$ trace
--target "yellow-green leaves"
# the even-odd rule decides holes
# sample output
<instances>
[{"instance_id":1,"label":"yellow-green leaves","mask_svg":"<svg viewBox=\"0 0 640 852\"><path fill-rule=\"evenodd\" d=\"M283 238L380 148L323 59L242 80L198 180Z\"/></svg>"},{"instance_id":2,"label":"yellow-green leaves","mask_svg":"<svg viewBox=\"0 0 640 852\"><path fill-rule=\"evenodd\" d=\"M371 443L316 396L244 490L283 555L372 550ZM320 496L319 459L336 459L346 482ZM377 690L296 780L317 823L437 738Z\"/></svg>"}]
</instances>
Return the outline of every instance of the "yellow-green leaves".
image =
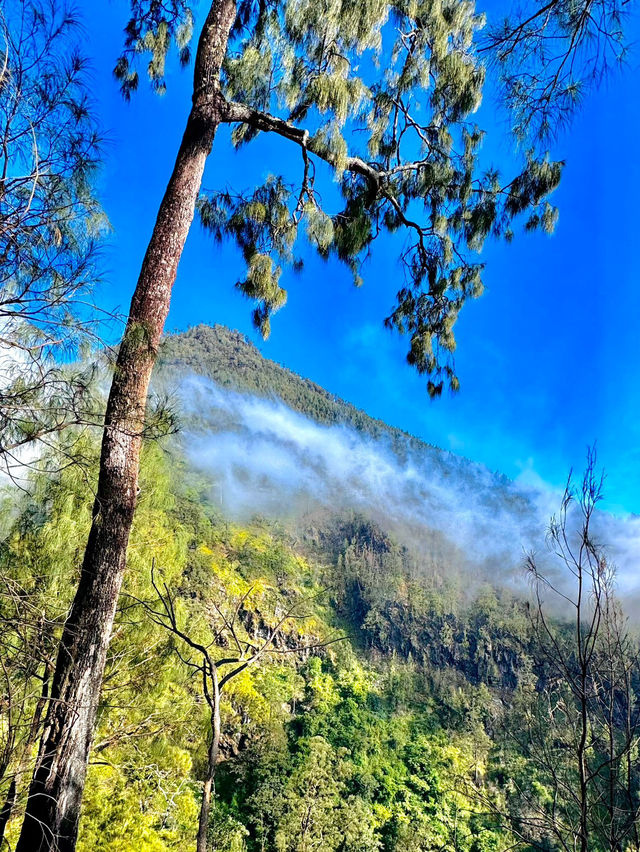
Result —
<instances>
[{"instance_id":1,"label":"yellow-green leaves","mask_svg":"<svg viewBox=\"0 0 640 852\"><path fill-rule=\"evenodd\" d=\"M140 56L151 55L147 65L147 74L154 90L160 94L166 90L165 75L165 63L172 44L176 45L180 63L185 66L190 58L190 42L193 35L194 19L189 0L167 0L161 3L156 0L130 0L131 16L125 29L125 42L124 49L117 61L113 74L120 83L123 96L128 100L139 86L139 76L136 66Z\"/></svg>"},{"instance_id":2,"label":"yellow-green leaves","mask_svg":"<svg viewBox=\"0 0 640 852\"><path fill-rule=\"evenodd\" d=\"M254 311L254 323L266 340L270 333L270 316L286 303L287 293L278 283L281 272L280 267L274 266L273 259L268 254L255 253L249 260L246 279L238 282L237 286L247 297L260 303Z\"/></svg>"},{"instance_id":3,"label":"yellow-green leaves","mask_svg":"<svg viewBox=\"0 0 640 852\"><path fill-rule=\"evenodd\" d=\"M227 97L265 109L270 108L273 56L269 43L266 43L261 50L254 44L249 44L240 54L230 56L225 63L226 91Z\"/></svg>"},{"instance_id":4,"label":"yellow-green leaves","mask_svg":"<svg viewBox=\"0 0 640 852\"><path fill-rule=\"evenodd\" d=\"M311 140L310 148L331 163L334 171L334 178L337 182L342 178L346 165L348 153L348 146L338 121L329 121L321 127Z\"/></svg>"},{"instance_id":5,"label":"yellow-green leaves","mask_svg":"<svg viewBox=\"0 0 640 852\"><path fill-rule=\"evenodd\" d=\"M344 124L349 116L356 113L359 109L363 101L369 95L369 90L361 80L351 78L337 69L336 73L322 74L312 77L304 93L321 113L331 113L334 119L333 124L339 127Z\"/></svg>"},{"instance_id":6,"label":"yellow-green leaves","mask_svg":"<svg viewBox=\"0 0 640 852\"><path fill-rule=\"evenodd\" d=\"M308 240L313 244L322 252L326 251L332 243L334 238L334 228L332 218L314 204L308 203L305 207L305 216Z\"/></svg>"}]
</instances>

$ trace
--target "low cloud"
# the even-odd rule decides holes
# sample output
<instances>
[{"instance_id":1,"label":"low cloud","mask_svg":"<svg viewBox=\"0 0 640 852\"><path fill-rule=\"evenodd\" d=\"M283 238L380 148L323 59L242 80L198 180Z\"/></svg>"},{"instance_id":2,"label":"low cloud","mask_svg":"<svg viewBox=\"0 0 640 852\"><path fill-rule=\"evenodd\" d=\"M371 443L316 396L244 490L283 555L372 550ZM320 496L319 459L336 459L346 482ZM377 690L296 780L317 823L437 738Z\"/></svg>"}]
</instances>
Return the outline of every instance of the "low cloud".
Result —
<instances>
[{"instance_id":1,"label":"low cloud","mask_svg":"<svg viewBox=\"0 0 640 852\"><path fill-rule=\"evenodd\" d=\"M456 550L458 566L504 582L521 583L523 553L531 550L545 554L545 535L551 514L559 508L561 495L530 475L524 482L511 482L481 466L446 451L393 446L391 439L375 440L348 427L321 425L278 402L225 389L194 375L181 386L182 405L191 427L182 436L184 450L193 465L212 478L212 498L220 502L226 514L241 519L257 514L281 518L296 518L320 507L337 512L352 509L367 514L414 549L420 550L436 531L451 543L450 559ZM599 512L596 522L596 533L618 566L620 586L630 596L640 587L636 567L640 546L640 518L633 516L617 517Z\"/></svg>"}]
</instances>

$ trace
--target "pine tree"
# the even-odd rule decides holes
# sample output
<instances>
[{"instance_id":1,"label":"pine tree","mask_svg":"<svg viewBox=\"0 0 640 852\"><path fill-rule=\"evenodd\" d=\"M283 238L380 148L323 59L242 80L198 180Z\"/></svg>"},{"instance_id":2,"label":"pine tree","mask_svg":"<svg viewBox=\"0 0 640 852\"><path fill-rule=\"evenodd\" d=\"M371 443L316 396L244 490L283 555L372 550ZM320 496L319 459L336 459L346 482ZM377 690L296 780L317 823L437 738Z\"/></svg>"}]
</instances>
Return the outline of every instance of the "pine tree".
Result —
<instances>
[{"instance_id":1,"label":"pine tree","mask_svg":"<svg viewBox=\"0 0 640 852\"><path fill-rule=\"evenodd\" d=\"M477 154L484 134L471 119L481 100L485 72L476 55L475 40L482 21L469 0L267 0L212 0L203 23L194 60L193 101L187 124L136 286L108 400L94 516L77 592L61 641L46 721L17 852L51 849L69 852L75 848L81 799L107 649L126 561L127 544L136 502L139 461L148 386L168 310L178 264L197 207L202 223L217 238L235 238L248 264L240 289L255 302L254 321L266 336L272 313L285 304L286 294L280 283L282 263L295 263L294 244L301 225L322 256L334 255L348 265L358 282L360 265L380 233L402 230L407 240L401 256L406 278L387 323L410 337L409 362L427 376L431 395L459 387L452 358L455 347L454 324L465 301L481 294L481 266L476 255L488 235L511 235L511 222L522 213L528 227L552 229L556 214L546 199L559 181L562 164L529 157L519 175L503 181L495 170L481 171ZM219 124L232 123L234 144L245 144L264 131L284 137L301 155L300 185L291 188L276 174L247 195L200 195L202 176ZM124 50L115 70L126 97L131 97L139 82L138 61L149 55L147 71L156 90L164 90L167 53L176 47L181 63L188 64L195 16L188 0L132 0ZM316 169L331 169L345 199L338 213L325 211L315 187Z\"/></svg>"},{"instance_id":2,"label":"pine tree","mask_svg":"<svg viewBox=\"0 0 640 852\"><path fill-rule=\"evenodd\" d=\"M61 356L69 360L83 344L95 339L97 315L86 309L96 275L96 242L104 226L104 217L94 194L94 179L101 155L101 136L88 96L87 63L79 51L78 19L63 1L10 0L0 8L0 351L0 464L11 474L16 455L25 444L59 435L69 424L85 419L90 371L60 367Z\"/></svg>"},{"instance_id":3,"label":"pine tree","mask_svg":"<svg viewBox=\"0 0 640 852\"><path fill-rule=\"evenodd\" d=\"M512 114L514 132L520 140L543 144L569 123L577 107L591 87L601 82L611 70L625 61L630 40L625 27L632 7L626 0L550 0L542 3L522 3L515 6L502 22L489 28L488 36L481 50L488 55L499 70L503 99Z\"/></svg>"}]
</instances>

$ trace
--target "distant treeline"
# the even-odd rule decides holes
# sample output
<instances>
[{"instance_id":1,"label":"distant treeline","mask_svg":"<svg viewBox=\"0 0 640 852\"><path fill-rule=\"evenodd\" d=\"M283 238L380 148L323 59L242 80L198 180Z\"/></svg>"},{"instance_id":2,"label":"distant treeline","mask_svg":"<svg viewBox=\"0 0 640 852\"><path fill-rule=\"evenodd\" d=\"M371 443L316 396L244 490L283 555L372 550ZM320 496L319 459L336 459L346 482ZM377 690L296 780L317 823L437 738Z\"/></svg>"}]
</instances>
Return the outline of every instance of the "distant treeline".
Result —
<instances>
[{"instance_id":1,"label":"distant treeline","mask_svg":"<svg viewBox=\"0 0 640 852\"><path fill-rule=\"evenodd\" d=\"M407 445L417 448L433 447L401 430L372 417L324 389L319 385L264 357L245 335L221 325L209 326L202 324L182 333L169 335L164 338L156 374L160 376L172 375L175 381L176 370L181 373L190 370L215 382L220 386L279 399L294 410L324 424L345 424L364 434L375 438L390 437L398 448L406 449Z\"/></svg>"}]
</instances>

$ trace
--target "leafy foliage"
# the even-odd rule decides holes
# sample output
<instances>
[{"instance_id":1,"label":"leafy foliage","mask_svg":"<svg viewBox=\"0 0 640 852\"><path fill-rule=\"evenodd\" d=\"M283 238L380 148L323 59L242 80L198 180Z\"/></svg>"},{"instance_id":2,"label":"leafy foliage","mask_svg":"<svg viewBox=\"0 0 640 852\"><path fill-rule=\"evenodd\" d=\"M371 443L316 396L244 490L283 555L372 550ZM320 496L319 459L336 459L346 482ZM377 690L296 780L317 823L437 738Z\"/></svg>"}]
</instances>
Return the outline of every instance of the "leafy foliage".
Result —
<instances>
[{"instance_id":1,"label":"leafy foliage","mask_svg":"<svg viewBox=\"0 0 640 852\"><path fill-rule=\"evenodd\" d=\"M0 277L0 453L11 471L14 451L36 439L60 432L67 424L91 419L90 370L60 366L62 362L93 342L97 332L97 315L89 309L91 287L96 280L96 245L106 221L95 196L94 182L101 154L101 136L90 100L86 61L79 49L79 24L69 5L48 0L9 0L0 11Z\"/></svg>"},{"instance_id":2,"label":"leafy foliage","mask_svg":"<svg viewBox=\"0 0 640 852\"><path fill-rule=\"evenodd\" d=\"M153 87L161 95L167 87L164 80L166 57L171 44L175 43L178 49L180 64L187 65L191 59L190 41L192 37L194 20L192 11L187 0L131 0L131 16L125 29L125 48L118 61L113 73L120 82L123 95L128 100L137 89L139 84L139 75L135 67L135 56L145 52L150 54L150 59L146 70Z\"/></svg>"},{"instance_id":3,"label":"leafy foliage","mask_svg":"<svg viewBox=\"0 0 640 852\"><path fill-rule=\"evenodd\" d=\"M208 484L184 468L181 458L150 443L144 455L139 510L132 535L127 575L108 663L81 824L79 850L166 852L188 848L196 833L201 784L207 765L208 712L181 643L154 620L140 601L155 602L150 570L153 563L171 591L179 620L199 642L221 642L215 653L229 653L217 626L221 611L237 612L238 640L259 643L296 600L304 603L304 617L284 626L270 655L229 682L222 700L222 750L210 836L211 847L230 852L436 852L505 852L549 805L553 786L533 747L551 750L556 777L573 777L568 752L558 744L572 736L575 719L561 710L571 699L570 686L557 679L524 606L503 593L482 585L473 594L437 571L428 551L417 558L364 517L329 519L304 538L261 520L241 526L229 523L211 503ZM0 706L0 795L16 794L6 836L11 843L19 824L42 717L36 710L64 618L90 516L93 484L73 465L53 479L36 478L32 493L4 511L4 536L0 545L0 639L3 700ZM571 628L553 622L554 636L563 643L571 638ZM349 638L317 649L336 633ZM530 842L549 841L540 831Z\"/></svg>"},{"instance_id":4,"label":"leafy foliage","mask_svg":"<svg viewBox=\"0 0 640 852\"><path fill-rule=\"evenodd\" d=\"M191 842L197 821L199 781L205 768L207 716L198 688L180 658L183 649L136 602L153 598L149 564L155 560L176 595L176 607L194 635L205 637L215 623L217 608L243 601L238 628L246 638L263 636L276 612L299 596L311 610L287 629L272 656L231 681L222 704L224 757L212 830L220 849L324 850L417 849L416 843L447 842L455 829L463 850L503 848L472 845L473 825L455 788L459 777L472 781L480 752L469 738L467 724L478 725L464 710L449 735L445 735L437 700L427 699L426 674L401 658L374 667L349 640L329 646L320 655L287 653L287 648L314 644L342 629L340 617L324 593L327 570L296 552L286 534L268 526L234 527L216 516L208 507L201 484L180 472L180 460L165 458L157 446L149 446L143 468L140 506L130 547L128 576L110 654L81 827L80 850L178 850ZM20 592L2 597L2 670L11 674L12 694L23 696L8 718L4 706L1 730L5 736L18 708L29 721L63 620L83 538L90 520L91 487L73 466L25 499L0 552L4 586ZM11 779L17 781L17 801L7 837L10 841L18 824L36 740L26 723L18 723L0 783L6 794ZM490 742L481 747L486 761Z\"/></svg>"},{"instance_id":5,"label":"leafy foliage","mask_svg":"<svg viewBox=\"0 0 640 852\"><path fill-rule=\"evenodd\" d=\"M284 304L286 295L280 283L282 264L302 265L296 243L303 234L324 258L335 256L352 270L355 284L361 283L363 266L378 238L401 230L405 240L393 239L405 278L385 323L411 339L407 359L426 379L431 396L459 388L453 357L456 345L454 326L465 302L482 294L482 266L478 257L487 236L511 238L514 219L524 217L525 228L552 230L556 215L547 198L559 183L562 164L529 153L519 174L509 180L482 164L480 149L484 134L472 119L482 100L485 72L477 50L478 34L484 22L472 2L421 0L367 0L363 3L299 0L259 3L240 1L220 84L224 102L222 120L234 125L232 137L236 145L246 144L263 131L278 134L300 149L300 179L287 183L277 162L271 163L264 184L246 191L219 189L204 195L198 204L202 223L217 239L230 238L239 245L246 263L247 277L237 285L256 304L253 320L265 336L270 332L270 315ZM182 59L188 59L186 43L193 29L193 12L186 1L133 0L125 50L115 70L127 97L138 84L137 56L150 54L148 73L155 88L164 89L164 60L174 42ZM341 209L327 209L321 194L322 166L327 164L343 198Z\"/></svg>"}]
</instances>

